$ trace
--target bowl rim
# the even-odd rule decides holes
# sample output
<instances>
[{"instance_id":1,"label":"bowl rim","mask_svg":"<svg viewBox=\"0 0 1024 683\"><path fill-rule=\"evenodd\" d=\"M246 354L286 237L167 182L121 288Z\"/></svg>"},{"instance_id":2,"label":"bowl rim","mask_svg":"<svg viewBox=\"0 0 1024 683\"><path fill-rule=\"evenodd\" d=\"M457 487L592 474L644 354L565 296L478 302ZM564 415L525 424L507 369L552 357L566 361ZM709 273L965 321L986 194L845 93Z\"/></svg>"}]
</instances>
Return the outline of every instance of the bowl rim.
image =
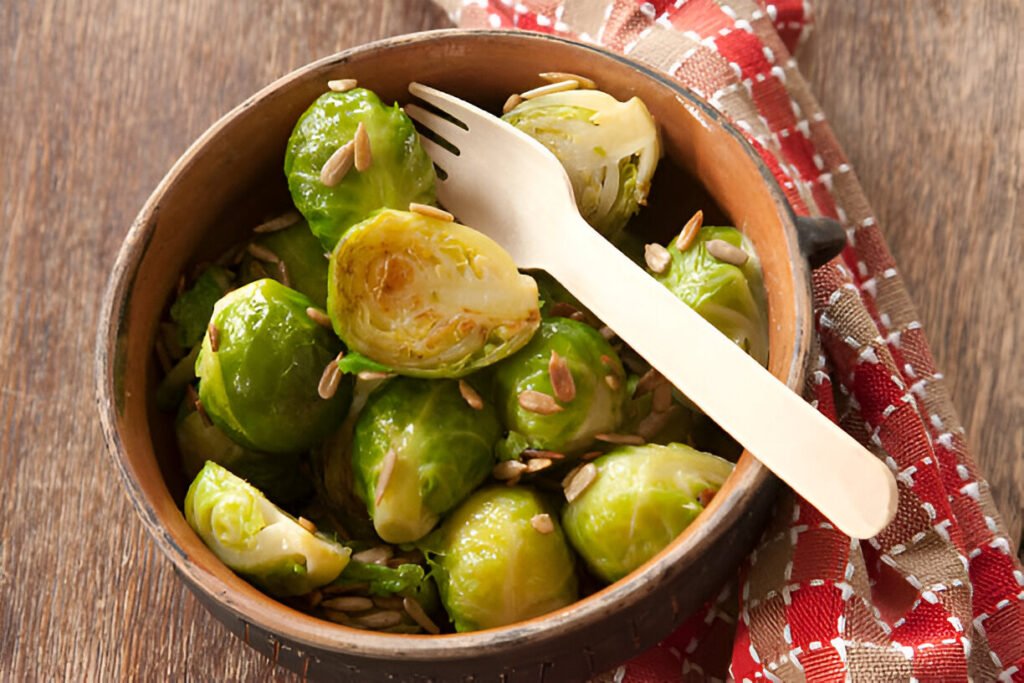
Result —
<instances>
[{"instance_id":1,"label":"bowl rim","mask_svg":"<svg viewBox=\"0 0 1024 683\"><path fill-rule=\"evenodd\" d=\"M446 28L388 37L344 50L301 66L272 81L219 118L188 146L148 197L120 247L103 298L97 332L94 373L94 390L106 446L132 504L150 535L192 590L202 592L206 599L222 604L247 626L251 624L303 645L339 653L392 659L397 657L448 661L526 640L537 640L579 628L595 617L610 614L638 601L656 589L666 571L683 563L692 564L699 556L693 549L716 538L743 515L756 495L770 483L774 476L745 450L740 458L750 460L726 497L716 497L701 516L701 523L692 525L660 553L625 578L554 612L499 628L436 636L376 633L354 629L319 619L276 601L271 609L231 594L235 588L191 560L151 506L127 460L127 450L118 429L118 414L124 408L115 385L123 362L118 352L126 336L128 308L138 272L155 228L154 220L163 196L190 167L191 157L246 111L315 71L342 64L354 57L397 46L436 41L496 38L554 42L617 61L670 89L690 112L714 123L734 138L757 168L775 204L790 254L801 255L795 214L767 165L737 128L699 96L665 74L627 57L594 45L547 34L528 31ZM810 347L810 292L808 268L802 257L792 259L795 314L793 355L786 384L801 384ZM290 612L291 620L274 620L282 611ZM395 652L395 644L401 643L402 653ZM295 623L309 628L292 629Z\"/></svg>"}]
</instances>

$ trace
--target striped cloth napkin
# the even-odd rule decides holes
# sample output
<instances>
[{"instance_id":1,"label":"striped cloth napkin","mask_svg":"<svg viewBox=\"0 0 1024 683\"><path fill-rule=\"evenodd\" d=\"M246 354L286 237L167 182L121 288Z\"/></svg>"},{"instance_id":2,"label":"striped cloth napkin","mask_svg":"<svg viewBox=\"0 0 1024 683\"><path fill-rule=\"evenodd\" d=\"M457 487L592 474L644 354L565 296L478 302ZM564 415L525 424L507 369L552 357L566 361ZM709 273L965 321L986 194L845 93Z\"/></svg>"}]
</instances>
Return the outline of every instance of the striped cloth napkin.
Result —
<instances>
[{"instance_id":1,"label":"striped cloth napkin","mask_svg":"<svg viewBox=\"0 0 1024 683\"><path fill-rule=\"evenodd\" d=\"M603 45L666 72L723 112L744 134L767 163L798 214L834 216L847 226L849 244L841 256L813 272L814 313L821 351L806 390L819 409L857 437L897 474L900 496L897 519L875 539L858 543L834 529L816 510L791 493L779 501L774 521L740 571L738 591L728 589L664 642L604 678L632 682L723 679L803 681L1024 680L1024 579L985 481L980 476L900 276L859 183L791 55L810 19L807 0L437 0L460 26L535 30Z\"/></svg>"}]
</instances>

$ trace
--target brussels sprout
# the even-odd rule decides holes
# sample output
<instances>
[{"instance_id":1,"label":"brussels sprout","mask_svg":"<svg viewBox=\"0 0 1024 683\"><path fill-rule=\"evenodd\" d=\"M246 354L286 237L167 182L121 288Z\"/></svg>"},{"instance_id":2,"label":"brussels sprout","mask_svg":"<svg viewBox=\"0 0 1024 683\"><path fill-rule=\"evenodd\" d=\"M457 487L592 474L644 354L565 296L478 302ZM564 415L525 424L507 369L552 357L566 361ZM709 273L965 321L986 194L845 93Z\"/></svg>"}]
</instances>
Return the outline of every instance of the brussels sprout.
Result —
<instances>
[{"instance_id":1,"label":"brussels sprout","mask_svg":"<svg viewBox=\"0 0 1024 683\"><path fill-rule=\"evenodd\" d=\"M280 259L281 265L261 264L260 269L254 266L259 262L249 255L243 263L242 273L246 282L257 280L268 276L283 282L288 286L305 295L320 309L325 309L327 294L327 278L328 266L323 247L320 242L311 232L305 221L301 221L291 227L260 236L252 242L259 247L266 249ZM281 275L282 268L287 274L287 283Z\"/></svg>"},{"instance_id":2,"label":"brussels sprout","mask_svg":"<svg viewBox=\"0 0 1024 683\"><path fill-rule=\"evenodd\" d=\"M768 336L765 297L760 266L751 247L741 232L732 227L706 227L701 229L696 238L685 251L680 252L673 241L667 246L672 261L662 273L653 275L656 279L759 362L765 365L768 353ZM749 258L740 266L720 260L708 252L707 245L710 240L722 240L745 251Z\"/></svg>"},{"instance_id":3,"label":"brussels sprout","mask_svg":"<svg viewBox=\"0 0 1024 683\"><path fill-rule=\"evenodd\" d=\"M325 368L342 349L340 341L329 331L310 319L305 310L313 304L307 297L270 279L263 279L235 290L217 302L211 321L218 338L215 352L209 331L204 338L195 370L200 379L199 399L212 421L237 443L249 449L274 453L293 453L307 450L323 438L344 419L351 397L351 380L345 377L331 398L324 400L318 395L318 386Z\"/></svg>"},{"instance_id":4,"label":"brussels sprout","mask_svg":"<svg viewBox=\"0 0 1024 683\"><path fill-rule=\"evenodd\" d=\"M292 517L274 505L257 489L216 463L208 462L192 483L186 495L184 509L188 523L210 549L230 568L278 597L300 595L333 581L344 569L351 553L349 549L321 535L309 532Z\"/></svg>"},{"instance_id":5,"label":"brussels sprout","mask_svg":"<svg viewBox=\"0 0 1024 683\"><path fill-rule=\"evenodd\" d=\"M532 278L519 274L510 256L487 236L464 226L412 212L385 210L350 230L330 256L328 308L336 332L353 350L404 375L428 377L458 377L502 359L522 347L534 333L540 320L536 282Z\"/></svg>"},{"instance_id":6,"label":"brussels sprout","mask_svg":"<svg viewBox=\"0 0 1024 683\"><path fill-rule=\"evenodd\" d=\"M646 200L661 151L656 124L643 102L636 97L622 103L606 93L594 90L578 90L541 96L521 103L502 118L544 144L560 161L568 174L580 212L590 225L609 238L615 237Z\"/></svg>"},{"instance_id":7,"label":"brussels sprout","mask_svg":"<svg viewBox=\"0 0 1024 683\"><path fill-rule=\"evenodd\" d=\"M227 290L233 277L230 271L217 266L210 266L197 279L193 286L180 294L171 306L170 317L178 325L179 343L183 348L188 349L199 343L205 332L214 306Z\"/></svg>"},{"instance_id":8,"label":"brussels sprout","mask_svg":"<svg viewBox=\"0 0 1024 683\"><path fill-rule=\"evenodd\" d=\"M361 87L343 93L329 92L317 99L298 121L288 142L284 168L293 201L325 248L332 249L347 229L382 207L405 208L412 202L431 204L435 201L435 174L432 162L421 146L413 123L398 106L386 107L374 93ZM336 150L352 140L360 122L364 123L372 152L372 164L362 172L352 169L333 187L325 186L320 179L321 169Z\"/></svg>"},{"instance_id":9,"label":"brussels sprout","mask_svg":"<svg viewBox=\"0 0 1024 683\"><path fill-rule=\"evenodd\" d=\"M436 611L439 603L435 584L420 565L411 563L402 564L394 567L351 560L341 575L330 585L343 586L355 584L367 584L365 591L368 595L384 597L394 595L415 598L428 613Z\"/></svg>"},{"instance_id":10,"label":"brussels sprout","mask_svg":"<svg viewBox=\"0 0 1024 683\"><path fill-rule=\"evenodd\" d=\"M620 447L593 461L598 476L578 497L564 508L562 521L571 544L595 575L609 582L622 578L662 550L682 532L704 508L701 501L718 490L732 470L732 464L716 456L698 451L680 443L666 446L655 445Z\"/></svg>"},{"instance_id":11,"label":"brussels sprout","mask_svg":"<svg viewBox=\"0 0 1024 683\"><path fill-rule=\"evenodd\" d=\"M554 516L537 493L525 487L494 486L482 489L474 494L448 517L437 531L426 539L424 543L443 604L457 631L463 632L502 626L548 613L572 603L577 599L577 582L572 555ZM534 526L537 515L549 515L551 525L547 533Z\"/></svg>"},{"instance_id":12,"label":"brussels sprout","mask_svg":"<svg viewBox=\"0 0 1024 683\"><path fill-rule=\"evenodd\" d=\"M472 409L462 396L457 382L450 380L433 381L396 377L371 395L356 424L352 444L352 463L356 492L365 502L379 537L393 544L416 541L428 533L442 516L464 499L486 478L494 464L492 449L499 437L501 428L493 408L485 404L481 410Z\"/></svg>"},{"instance_id":13,"label":"brussels sprout","mask_svg":"<svg viewBox=\"0 0 1024 683\"><path fill-rule=\"evenodd\" d=\"M182 459L183 470L188 479L192 480L209 460L220 465L245 480L264 493L274 502L281 505L288 505L307 499L313 492L312 485L301 469L301 456L297 454L271 454L250 450L238 445L216 426L205 421L189 401L185 400L182 405L176 424L176 439Z\"/></svg>"},{"instance_id":14,"label":"brussels sprout","mask_svg":"<svg viewBox=\"0 0 1024 683\"><path fill-rule=\"evenodd\" d=\"M569 453L588 447L596 434L616 431L623 418L623 409L627 397L625 375L617 354L600 333L588 325L570 319L554 318L544 320L537 333L527 346L495 367L494 376L497 402L506 427L525 436L531 447L565 453ZM570 400L559 400L552 384L551 369L553 353L565 361L573 380L576 395ZM554 398L558 408L557 413L524 408L523 392L536 392Z\"/></svg>"}]
</instances>

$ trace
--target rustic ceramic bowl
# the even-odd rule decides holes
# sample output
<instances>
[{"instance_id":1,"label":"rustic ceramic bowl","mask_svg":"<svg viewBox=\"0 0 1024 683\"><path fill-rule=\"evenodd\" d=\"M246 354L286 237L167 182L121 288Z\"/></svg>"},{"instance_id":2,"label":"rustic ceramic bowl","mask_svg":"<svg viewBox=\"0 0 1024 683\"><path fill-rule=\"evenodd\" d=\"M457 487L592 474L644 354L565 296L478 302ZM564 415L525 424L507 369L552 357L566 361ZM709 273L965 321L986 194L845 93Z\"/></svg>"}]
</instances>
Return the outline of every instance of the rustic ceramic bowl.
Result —
<instances>
[{"instance_id":1,"label":"rustic ceramic bowl","mask_svg":"<svg viewBox=\"0 0 1024 683\"><path fill-rule=\"evenodd\" d=\"M150 534L184 581L217 618L246 643L282 665L313 678L376 680L571 681L605 671L662 639L731 575L766 523L776 484L768 471L746 452L708 509L673 544L627 578L564 609L508 627L466 634L431 636L388 635L350 629L300 613L268 597L227 569L189 528L179 508L186 485L179 474L170 419L155 409L153 393L158 378L152 348L160 319L181 271L235 243L260 219L289 205L282 165L286 143L295 121L333 78L353 77L388 100L408 101L407 82L417 79L497 111L508 94L538 85L538 71L565 71L590 76L618 99L639 95L659 122L667 157L658 175L644 223L664 241L698 208L741 227L753 242L762 261L770 306L770 371L796 391L802 387L812 329L807 260L829 257L841 243L843 233L796 221L779 188L749 145L710 107L666 77L600 49L536 34L447 30L395 38L347 51L304 67L271 84L218 121L181 157L145 204L122 247L107 291L99 333L96 376L99 405L107 444L131 498Z\"/></svg>"}]
</instances>

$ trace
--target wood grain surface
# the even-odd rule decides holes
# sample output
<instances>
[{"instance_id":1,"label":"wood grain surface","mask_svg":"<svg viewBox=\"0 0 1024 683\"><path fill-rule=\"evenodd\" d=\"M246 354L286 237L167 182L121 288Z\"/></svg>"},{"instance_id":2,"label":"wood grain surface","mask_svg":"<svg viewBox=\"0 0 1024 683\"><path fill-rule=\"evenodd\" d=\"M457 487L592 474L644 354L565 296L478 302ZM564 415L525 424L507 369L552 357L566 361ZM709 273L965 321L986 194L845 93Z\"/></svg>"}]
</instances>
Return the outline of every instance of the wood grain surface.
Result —
<instances>
[{"instance_id":1,"label":"wood grain surface","mask_svg":"<svg viewBox=\"0 0 1024 683\"><path fill-rule=\"evenodd\" d=\"M105 0L10 2L0 5L0 395L0 681L73 680L294 680L234 639L188 595L143 532L107 458L94 408L92 363L98 302L120 243L145 198L177 156L214 120L270 80L312 59L374 38L447 25L445 17L425 0L322 0L318 2ZM1024 9L1013 0L817 0L817 26L800 59L872 201L911 293L1014 541L1020 536L1024 493L1024 357L1015 346L1024 340L1024 297L1016 269L1024 257L1024 220L1016 199L1024 184L1024 43Z\"/></svg>"}]
</instances>

